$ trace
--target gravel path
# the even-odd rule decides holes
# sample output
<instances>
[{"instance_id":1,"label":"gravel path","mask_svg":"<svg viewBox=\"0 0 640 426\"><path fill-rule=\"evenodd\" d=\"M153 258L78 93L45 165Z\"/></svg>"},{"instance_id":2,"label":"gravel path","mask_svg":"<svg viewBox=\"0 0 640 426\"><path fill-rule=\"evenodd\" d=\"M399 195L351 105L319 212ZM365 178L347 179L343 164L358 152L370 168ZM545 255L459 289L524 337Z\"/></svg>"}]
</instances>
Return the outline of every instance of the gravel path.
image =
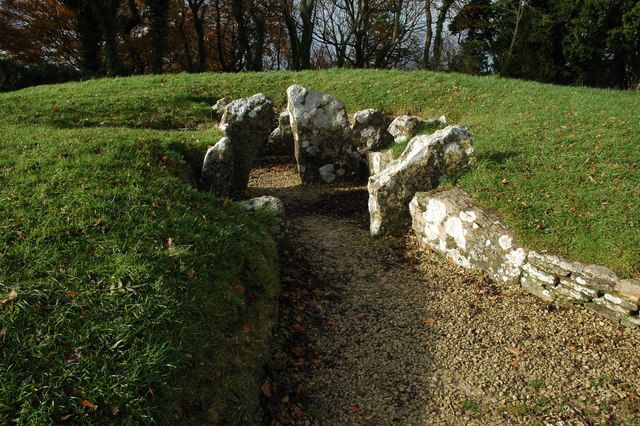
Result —
<instances>
[{"instance_id":1,"label":"gravel path","mask_svg":"<svg viewBox=\"0 0 640 426\"><path fill-rule=\"evenodd\" d=\"M284 256L281 314L276 333L274 353L264 387L264 424L447 424L560 424L640 424L640 333L620 328L585 310L563 308L540 301L518 288L496 285L460 269L436 255L418 249L413 237L373 239L368 236L367 194L365 188L302 188L292 165L275 165L258 167L252 175L250 196L270 194L280 197L285 204L293 243Z\"/></svg>"}]
</instances>

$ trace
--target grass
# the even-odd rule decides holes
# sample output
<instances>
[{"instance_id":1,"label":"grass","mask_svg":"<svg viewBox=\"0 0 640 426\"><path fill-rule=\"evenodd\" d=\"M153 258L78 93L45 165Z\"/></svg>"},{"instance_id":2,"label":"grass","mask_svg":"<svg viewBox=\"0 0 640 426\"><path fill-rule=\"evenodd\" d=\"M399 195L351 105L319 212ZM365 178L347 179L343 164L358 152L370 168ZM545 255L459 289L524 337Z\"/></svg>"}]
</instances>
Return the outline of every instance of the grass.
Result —
<instances>
[{"instance_id":1,"label":"grass","mask_svg":"<svg viewBox=\"0 0 640 426\"><path fill-rule=\"evenodd\" d=\"M218 97L237 98L265 91L282 108L286 103L286 88L294 83L315 87L345 101L350 111L375 107L391 114L416 114L428 118L445 114L450 122L470 127L480 160L474 169L450 180L476 196L477 201L501 214L527 246L584 262L607 265L622 275L640 277L640 144L639 93L557 86L497 78L423 72L334 70L321 72L165 75L107 79L32 88L0 95L0 292L0 301L5 301L14 290L18 297L0 305L0 369L0 424L15 420L38 425L69 416L68 421L136 423L172 419L178 411L187 422L195 416L241 418L255 402L256 370L266 346L264 339L277 288L275 244L259 232L260 222L235 207L192 189L193 170L198 168L204 150L221 136L211 125L210 107Z\"/></svg>"},{"instance_id":2,"label":"grass","mask_svg":"<svg viewBox=\"0 0 640 426\"><path fill-rule=\"evenodd\" d=\"M202 151L220 135L215 129L192 132L167 130L125 127L136 123L113 119L117 126L108 128L80 126L67 115L50 110L30 113L12 104L15 100L48 104L59 87L50 87L0 96L3 122L0 126L0 407L0 424L50 424L54 422L135 424L214 421L221 418L244 424L257 405L261 364L267 351L266 339L271 315L275 309L278 286L277 251L273 241L262 233L261 219L250 216L234 203L222 201L194 189L192 168L200 165ZM104 104L89 92L77 97L89 115ZM135 116L139 105L133 102L121 117Z\"/></svg>"},{"instance_id":3,"label":"grass","mask_svg":"<svg viewBox=\"0 0 640 426\"><path fill-rule=\"evenodd\" d=\"M28 89L2 96L3 121L8 124L39 124L54 127L91 127L101 123L138 128L174 129L179 128L198 129L209 124L210 105L219 97L237 98L262 91L272 97L277 105L285 106L287 86L294 83L310 86L335 95L346 103L351 112L369 107L381 109L390 114L411 113L430 118L445 114L450 122L468 126L473 133L479 159L476 168L451 180L472 193L479 203L501 214L527 246L539 251L547 251L582 262L607 265L624 277L640 277L640 154L639 133L640 93L575 87L564 87L500 78L421 72L354 70L333 70L322 72L290 72L176 75L108 79Z\"/></svg>"}]
</instances>

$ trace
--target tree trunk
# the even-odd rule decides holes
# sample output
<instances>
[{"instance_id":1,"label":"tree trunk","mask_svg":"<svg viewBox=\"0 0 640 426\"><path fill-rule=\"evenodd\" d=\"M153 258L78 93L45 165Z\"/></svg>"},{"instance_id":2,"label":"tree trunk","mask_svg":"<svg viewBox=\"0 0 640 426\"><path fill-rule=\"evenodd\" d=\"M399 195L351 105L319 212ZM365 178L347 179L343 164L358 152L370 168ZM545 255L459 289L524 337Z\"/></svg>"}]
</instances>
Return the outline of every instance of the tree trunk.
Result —
<instances>
[{"instance_id":1,"label":"tree trunk","mask_svg":"<svg viewBox=\"0 0 640 426\"><path fill-rule=\"evenodd\" d=\"M432 15L431 8L432 0L424 0L425 7L425 19L426 29L424 45L423 56L423 69L429 69L430 65L430 53L432 40L433 36L432 23Z\"/></svg>"},{"instance_id":2,"label":"tree trunk","mask_svg":"<svg viewBox=\"0 0 640 426\"><path fill-rule=\"evenodd\" d=\"M297 31L296 23L291 11L289 0L281 0L281 11L289 40L289 46L290 56L289 69L298 70L300 69L300 57L299 50L300 42Z\"/></svg>"},{"instance_id":3,"label":"tree trunk","mask_svg":"<svg viewBox=\"0 0 640 426\"><path fill-rule=\"evenodd\" d=\"M106 74L110 76L120 75L122 72L122 64L118 54L117 43L117 12L120 4L120 0L91 0L92 11L96 17L98 22L98 26L104 42L104 54Z\"/></svg>"},{"instance_id":4,"label":"tree trunk","mask_svg":"<svg viewBox=\"0 0 640 426\"><path fill-rule=\"evenodd\" d=\"M315 18L316 0L302 0L300 6L300 14L302 22L302 34L299 51L300 63L300 69L309 69L311 65L311 49L313 41L313 35L315 24Z\"/></svg>"},{"instance_id":5,"label":"tree trunk","mask_svg":"<svg viewBox=\"0 0 640 426\"><path fill-rule=\"evenodd\" d=\"M165 41L167 30L169 0L147 0L147 5L149 12L149 32L152 40L151 55L151 68L153 73L160 74L163 72Z\"/></svg>"},{"instance_id":6,"label":"tree trunk","mask_svg":"<svg viewBox=\"0 0 640 426\"><path fill-rule=\"evenodd\" d=\"M453 4L453 0L443 0L443 3L439 12L438 17L436 21L436 28L434 42L434 55L433 59L434 61L434 69L439 70L441 67L442 35L444 24L448 11Z\"/></svg>"},{"instance_id":7,"label":"tree trunk","mask_svg":"<svg viewBox=\"0 0 640 426\"><path fill-rule=\"evenodd\" d=\"M248 69L253 62L249 43L248 30L245 18L245 9L243 0L232 0L232 14L237 26L237 39L239 46L236 56L236 63L240 70L243 65Z\"/></svg>"},{"instance_id":8,"label":"tree trunk","mask_svg":"<svg viewBox=\"0 0 640 426\"><path fill-rule=\"evenodd\" d=\"M194 27L197 37L197 45L198 61L197 70L202 73L206 68L206 50L204 26L204 15L206 7L203 0L187 0L192 14L192 16Z\"/></svg>"}]
</instances>

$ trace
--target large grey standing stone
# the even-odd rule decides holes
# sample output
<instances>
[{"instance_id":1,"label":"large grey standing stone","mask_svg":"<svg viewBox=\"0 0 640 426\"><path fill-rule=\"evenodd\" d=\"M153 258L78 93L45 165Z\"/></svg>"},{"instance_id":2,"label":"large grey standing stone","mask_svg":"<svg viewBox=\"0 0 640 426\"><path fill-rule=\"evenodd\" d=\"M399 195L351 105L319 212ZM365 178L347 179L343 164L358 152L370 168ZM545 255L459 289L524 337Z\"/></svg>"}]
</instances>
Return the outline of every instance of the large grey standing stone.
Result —
<instances>
[{"instance_id":1,"label":"large grey standing stone","mask_svg":"<svg viewBox=\"0 0 640 426\"><path fill-rule=\"evenodd\" d=\"M233 174L230 189L232 195L240 195L244 193L247 187L250 173L255 159L258 153L266 143L272 128L275 117L272 101L265 94L260 93L247 98L235 100L227 105L221 120L220 126L233 147Z\"/></svg>"},{"instance_id":2,"label":"large grey standing stone","mask_svg":"<svg viewBox=\"0 0 640 426\"><path fill-rule=\"evenodd\" d=\"M495 215L477 208L468 194L460 189L451 189L417 193L410 204L410 210L413 221L413 228L423 244L447 256L460 266L477 269L485 273L497 282L518 282L527 257L527 251L517 244L509 228L503 225Z\"/></svg>"},{"instance_id":3,"label":"large grey standing stone","mask_svg":"<svg viewBox=\"0 0 640 426\"><path fill-rule=\"evenodd\" d=\"M409 115L402 115L393 120L389 126L388 131L392 136L396 143L402 143L412 139L414 137L419 134L422 129L426 127L441 126L446 125L446 118L444 115L436 119L427 120L420 117Z\"/></svg>"},{"instance_id":4,"label":"large grey standing stone","mask_svg":"<svg viewBox=\"0 0 640 426\"><path fill-rule=\"evenodd\" d=\"M201 178L206 189L218 196L228 196L230 192L234 166L234 153L229 138L225 137L213 146L209 148L205 156L202 169Z\"/></svg>"},{"instance_id":5,"label":"large grey standing stone","mask_svg":"<svg viewBox=\"0 0 640 426\"><path fill-rule=\"evenodd\" d=\"M353 127L352 125L353 136L360 152L377 151L389 147L394 141L393 136L388 132L389 120L381 111L374 109L366 109L368 110L359 111L354 114Z\"/></svg>"},{"instance_id":6,"label":"large grey standing stone","mask_svg":"<svg viewBox=\"0 0 640 426\"><path fill-rule=\"evenodd\" d=\"M297 85L293 85L287 89L288 101L288 107L295 144L295 154L301 179L304 184L325 183L348 181L356 181L363 177L364 162L354 143L345 105L340 101L329 95Z\"/></svg>"},{"instance_id":7,"label":"large grey standing stone","mask_svg":"<svg viewBox=\"0 0 640 426\"><path fill-rule=\"evenodd\" d=\"M416 192L430 190L436 187L444 176L464 170L476 160L470 130L457 126L449 126L430 135L417 136L411 141L401 156L392 162L381 172L369 178L368 186L369 196L370 231L373 236L403 233L410 225L409 203Z\"/></svg>"},{"instance_id":8,"label":"large grey standing stone","mask_svg":"<svg viewBox=\"0 0 640 426\"><path fill-rule=\"evenodd\" d=\"M283 111L278 118L278 126L270 135L266 146L264 154L268 156L285 156L294 157L294 139L291 127L290 115L288 111Z\"/></svg>"},{"instance_id":9,"label":"large grey standing stone","mask_svg":"<svg viewBox=\"0 0 640 426\"><path fill-rule=\"evenodd\" d=\"M370 176L380 173L383 170L392 162L394 161L394 153L393 149L388 149L381 151L373 151L367 152L367 160L369 171Z\"/></svg>"}]
</instances>

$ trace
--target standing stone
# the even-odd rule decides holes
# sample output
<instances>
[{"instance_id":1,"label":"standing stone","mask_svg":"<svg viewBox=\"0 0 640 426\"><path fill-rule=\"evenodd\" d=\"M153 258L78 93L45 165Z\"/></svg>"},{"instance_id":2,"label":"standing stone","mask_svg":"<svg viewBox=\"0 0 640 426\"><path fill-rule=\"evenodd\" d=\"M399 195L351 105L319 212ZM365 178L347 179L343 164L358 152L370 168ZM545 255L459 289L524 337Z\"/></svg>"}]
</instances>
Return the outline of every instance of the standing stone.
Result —
<instances>
[{"instance_id":1,"label":"standing stone","mask_svg":"<svg viewBox=\"0 0 640 426\"><path fill-rule=\"evenodd\" d=\"M275 117L272 101L262 93L243 99L235 100L227 105L219 126L233 147L233 176L231 181L230 190L232 195L240 195L244 193L247 187L250 173L255 159L258 153L266 143L272 128Z\"/></svg>"},{"instance_id":2,"label":"standing stone","mask_svg":"<svg viewBox=\"0 0 640 426\"><path fill-rule=\"evenodd\" d=\"M214 120L220 120L223 114L228 103L228 102L227 98L220 98L212 108L212 116Z\"/></svg>"},{"instance_id":3,"label":"standing stone","mask_svg":"<svg viewBox=\"0 0 640 426\"><path fill-rule=\"evenodd\" d=\"M446 125L446 118L444 115L436 119L426 120L420 117L408 115L402 115L393 120L388 129L388 131L393 137L396 143L402 143L410 140L421 132L425 128L441 126Z\"/></svg>"},{"instance_id":4,"label":"standing stone","mask_svg":"<svg viewBox=\"0 0 640 426\"><path fill-rule=\"evenodd\" d=\"M264 155L269 156L283 156L294 157L294 140L291 128L290 115L288 111L283 111L278 118L278 126L270 135L266 146L265 147Z\"/></svg>"},{"instance_id":5,"label":"standing stone","mask_svg":"<svg viewBox=\"0 0 640 426\"><path fill-rule=\"evenodd\" d=\"M201 177L205 188L210 191L215 195L221 197L229 196L232 181L234 161L233 149L228 137L224 137L217 143L208 149L204 159Z\"/></svg>"},{"instance_id":6,"label":"standing stone","mask_svg":"<svg viewBox=\"0 0 640 426\"><path fill-rule=\"evenodd\" d=\"M359 111L354 114L354 122L352 128L354 138L360 152L377 151L387 148L394 142L393 136L388 132L389 120L381 111L373 109L366 109L368 110Z\"/></svg>"},{"instance_id":7,"label":"standing stone","mask_svg":"<svg viewBox=\"0 0 640 426\"><path fill-rule=\"evenodd\" d=\"M401 156L392 162L380 173L370 177L368 184L369 197L370 231L373 236L402 233L410 227L409 203L416 192L430 190L437 187L442 178L449 174L462 171L475 161L474 150L469 129L457 126L450 126L431 135L416 136L409 144Z\"/></svg>"},{"instance_id":8,"label":"standing stone","mask_svg":"<svg viewBox=\"0 0 640 426\"><path fill-rule=\"evenodd\" d=\"M370 176L372 176L379 173L387 167L394 159L394 154L393 149L388 149L381 151L373 151L367 152L367 160L369 171Z\"/></svg>"},{"instance_id":9,"label":"standing stone","mask_svg":"<svg viewBox=\"0 0 640 426\"><path fill-rule=\"evenodd\" d=\"M288 101L288 107L295 144L295 154L301 179L304 184L328 183L359 180L364 174L364 162L354 143L345 105L333 97L314 90L305 88L297 85L293 85L287 89Z\"/></svg>"}]
</instances>

